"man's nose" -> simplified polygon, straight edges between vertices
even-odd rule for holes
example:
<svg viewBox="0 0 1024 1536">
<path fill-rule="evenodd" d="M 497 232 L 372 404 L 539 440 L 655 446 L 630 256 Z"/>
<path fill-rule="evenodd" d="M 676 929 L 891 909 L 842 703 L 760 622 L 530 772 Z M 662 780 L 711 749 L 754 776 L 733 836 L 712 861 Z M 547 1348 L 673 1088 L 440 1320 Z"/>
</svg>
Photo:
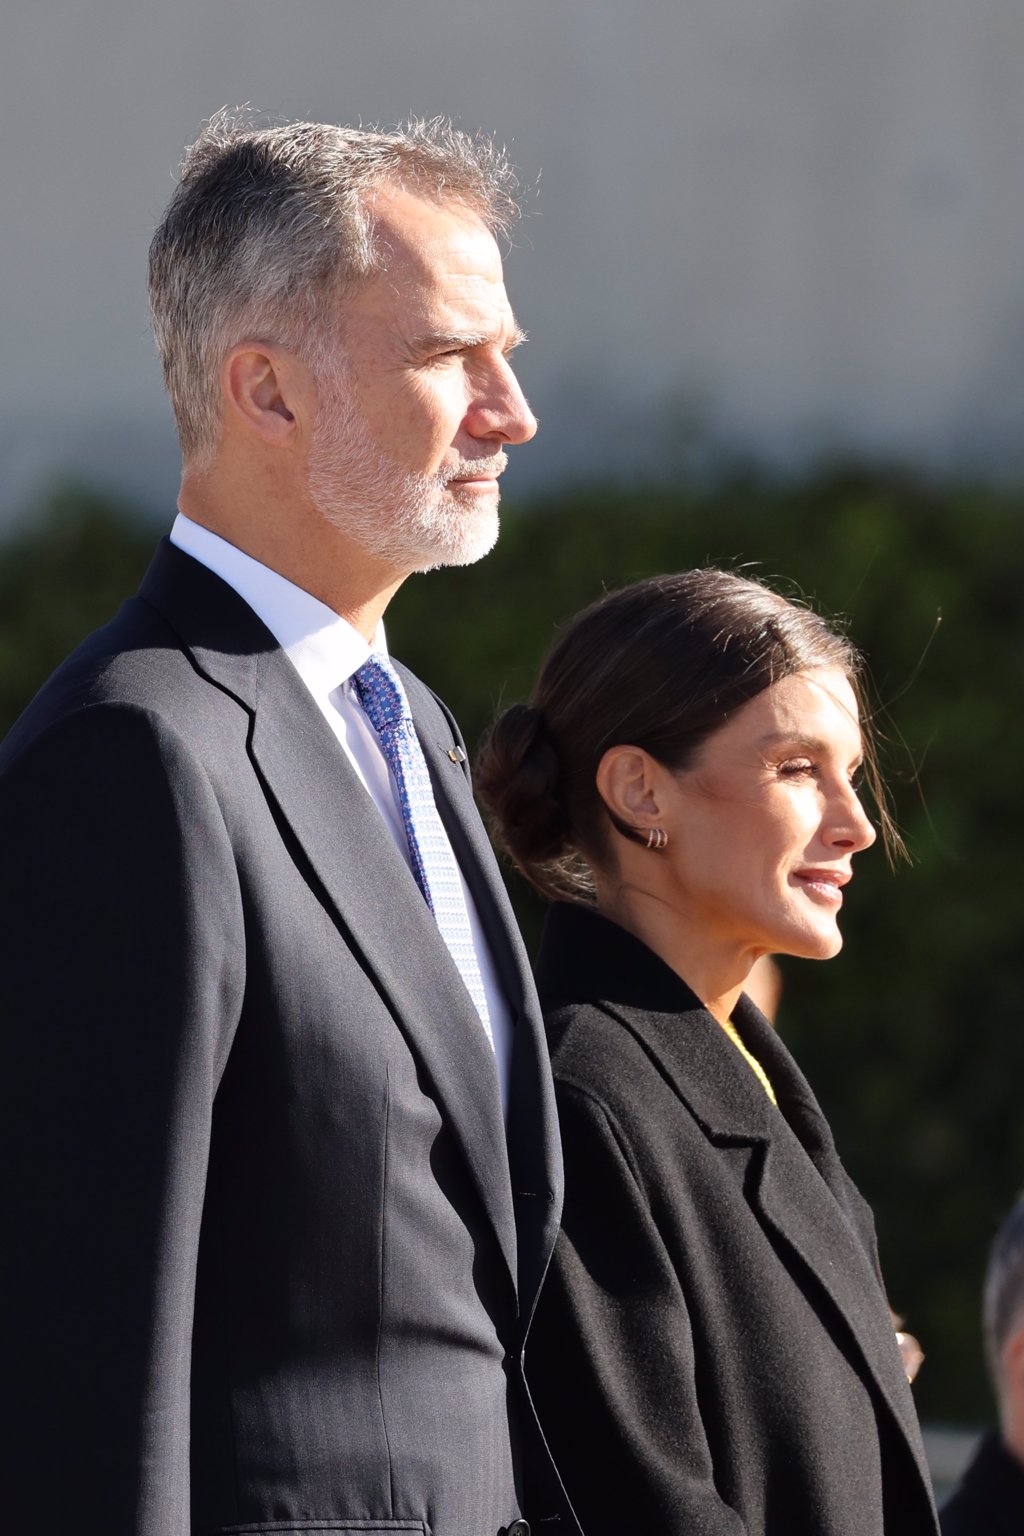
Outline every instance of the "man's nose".
<svg viewBox="0 0 1024 1536">
<path fill-rule="evenodd" d="M 473 397 L 466 414 L 466 427 L 473 437 L 497 440 L 514 445 L 527 442 L 533 438 L 538 428 L 538 423 L 527 401 L 515 374 L 507 360 L 502 358 Z"/>
</svg>

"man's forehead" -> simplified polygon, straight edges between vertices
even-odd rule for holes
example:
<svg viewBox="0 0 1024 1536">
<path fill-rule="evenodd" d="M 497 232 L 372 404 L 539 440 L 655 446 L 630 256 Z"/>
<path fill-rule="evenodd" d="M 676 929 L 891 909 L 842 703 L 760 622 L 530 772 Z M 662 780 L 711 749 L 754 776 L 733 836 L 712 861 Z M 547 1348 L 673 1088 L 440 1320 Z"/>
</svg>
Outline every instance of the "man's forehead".
<svg viewBox="0 0 1024 1536">
<path fill-rule="evenodd" d="M 504 285 L 500 254 L 493 236 L 478 216 L 457 205 L 439 204 L 396 188 L 378 192 L 373 235 L 381 265 L 355 288 L 342 302 L 346 325 L 352 328 L 384 324 L 395 331 L 405 350 L 411 349 L 413 337 L 450 334 L 454 337 L 479 335 L 506 345 L 514 343 L 516 326 Z"/>
<path fill-rule="evenodd" d="M 502 261 L 495 239 L 478 213 L 457 203 L 441 202 L 399 187 L 382 186 L 374 190 L 366 200 L 372 223 L 372 236 L 385 272 L 399 277 L 403 271 L 426 280 L 447 279 L 455 283 L 461 277 L 478 281 L 502 283 Z"/>
</svg>

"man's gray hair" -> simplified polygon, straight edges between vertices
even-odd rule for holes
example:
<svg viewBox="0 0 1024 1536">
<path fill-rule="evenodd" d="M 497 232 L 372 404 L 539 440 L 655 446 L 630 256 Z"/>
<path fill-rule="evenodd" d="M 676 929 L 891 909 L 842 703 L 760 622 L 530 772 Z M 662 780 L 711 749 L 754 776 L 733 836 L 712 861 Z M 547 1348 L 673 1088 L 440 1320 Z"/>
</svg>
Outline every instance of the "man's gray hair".
<svg viewBox="0 0 1024 1536">
<path fill-rule="evenodd" d="M 993 1379 L 998 1388 L 1001 1377 L 1001 1355 L 1010 1336 L 1024 1325 L 1024 1196 L 1016 1204 L 996 1235 L 991 1248 L 984 1286 L 983 1305 L 983 1326 L 986 1352 Z"/>
<path fill-rule="evenodd" d="M 361 129 L 306 122 L 258 127 L 247 115 L 224 110 L 211 119 L 183 159 L 180 183 L 153 238 L 149 258 L 149 288 L 155 336 L 185 458 L 199 468 L 209 463 L 216 449 L 220 423 L 219 370 L 226 352 L 239 341 L 256 338 L 298 350 L 316 374 L 322 369 L 333 341 L 333 306 L 345 287 L 379 269 L 386 256 L 376 248 L 367 194 L 382 184 L 401 187 L 442 203 L 462 205 L 479 217 L 494 234 L 506 232 L 516 217 L 516 179 L 503 150 L 484 136 L 470 136 L 442 118 L 411 121 L 393 130 Z"/>
</svg>

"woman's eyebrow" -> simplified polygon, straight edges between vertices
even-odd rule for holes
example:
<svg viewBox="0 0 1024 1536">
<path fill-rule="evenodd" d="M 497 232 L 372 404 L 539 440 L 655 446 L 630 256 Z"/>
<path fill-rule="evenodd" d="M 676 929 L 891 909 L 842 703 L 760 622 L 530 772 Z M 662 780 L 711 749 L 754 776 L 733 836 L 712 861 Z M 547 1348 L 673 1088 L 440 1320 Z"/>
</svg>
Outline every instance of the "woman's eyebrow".
<svg viewBox="0 0 1024 1536">
<path fill-rule="evenodd" d="M 758 747 L 766 747 L 783 745 L 797 749 L 820 752 L 828 749 L 829 743 L 823 739 L 792 732 L 770 732 L 758 740 Z"/>
<path fill-rule="evenodd" d="M 823 738 L 802 735 L 798 733 L 778 732 L 770 732 L 758 740 L 758 747 L 763 750 L 774 747 L 784 746 L 792 750 L 818 754 L 827 753 L 834 749 L 835 743 Z M 864 761 L 864 752 L 860 749 L 853 759 L 852 766 L 859 767 Z"/>
</svg>

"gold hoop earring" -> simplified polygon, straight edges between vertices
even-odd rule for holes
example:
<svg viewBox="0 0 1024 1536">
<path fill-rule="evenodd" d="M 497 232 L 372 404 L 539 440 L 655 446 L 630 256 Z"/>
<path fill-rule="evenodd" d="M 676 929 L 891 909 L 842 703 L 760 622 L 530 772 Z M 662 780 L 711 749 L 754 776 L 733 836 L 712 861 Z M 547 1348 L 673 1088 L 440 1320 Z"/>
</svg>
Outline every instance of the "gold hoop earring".
<svg viewBox="0 0 1024 1536">
<path fill-rule="evenodd" d="M 647 830 L 646 845 L 649 850 L 656 851 L 662 851 L 668 846 L 669 838 L 667 831 L 661 827 L 652 827 Z"/>
</svg>

